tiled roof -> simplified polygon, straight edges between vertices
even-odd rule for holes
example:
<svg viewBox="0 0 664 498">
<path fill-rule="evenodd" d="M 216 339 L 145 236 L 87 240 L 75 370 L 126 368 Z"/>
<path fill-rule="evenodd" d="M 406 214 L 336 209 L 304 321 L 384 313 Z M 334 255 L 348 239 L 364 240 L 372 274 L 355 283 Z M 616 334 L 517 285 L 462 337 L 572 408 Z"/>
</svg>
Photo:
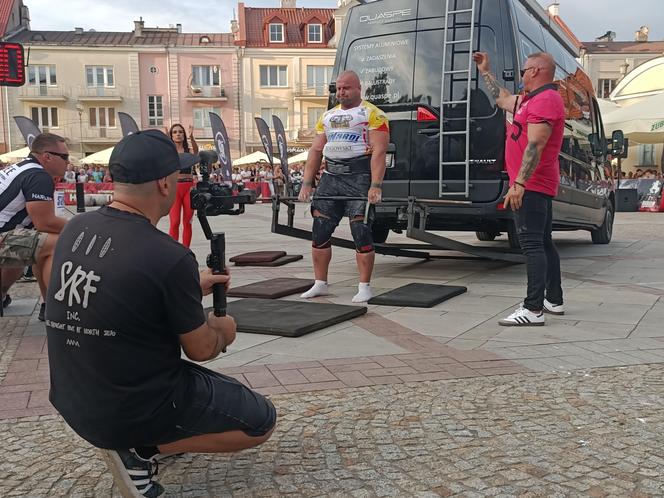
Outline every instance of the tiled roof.
<svg viewBox="0 0 664 498">
<path fill-rule="evenodd" d="M 135 37 L 133 32 L 97 32 L 85 31 L 81 34 L 74 31 L 23 31 L 10 38 L 12 41 L 30 45 L 61 45 L 84 46 L 162 46 L 166 45 L 173 46 L 204 46 L 229 47 L 233 46 L 233 36 L 229 33 L 181 33 L 166 31 L 153 31 L 144 29 L 142 37 Z M 202 36 L 206 36 L 210 39 L 210 43 L 200 43 Z"/>
<path fill-rule="evenodd" d="M 585 49 L 587 53 L 615 53 L 634 54 L 645 53 L 660 54 L 664 53 L 664 41 L 641 42 L 633 41 L 615 41 L 611 42 L 601 41 L 599 42 L 582 42 L 582 45 Z"/>
<path fill-rule="evenodd" d="M 241 3 L 239 9 L 243 11 L 240 16 L 241 27 L 240 40 L 248 47 L 273 47 L 277 46 L 285 48 L 294 47 L 310 47 L 327 46 L 327 42 L 334 36 L 334 30 L 333 15 L 336 9 L 328 8 L 260 8 L 246 7 Z M 280 18 L 285 24 L 285 43 L 266 44 L 265 23 L 275 16 Z M 305 24 L 316 18 L 323 24 L 323 44 L 308 44 L 305 38 L 306 33 L 303 29 Z"/>
<path fill-rule="evenodd" d="M 6 32 L 9 19 L 15 0 L 0 0 L 0 36 L 4 36 L 5 32 Z"/>
</svg>

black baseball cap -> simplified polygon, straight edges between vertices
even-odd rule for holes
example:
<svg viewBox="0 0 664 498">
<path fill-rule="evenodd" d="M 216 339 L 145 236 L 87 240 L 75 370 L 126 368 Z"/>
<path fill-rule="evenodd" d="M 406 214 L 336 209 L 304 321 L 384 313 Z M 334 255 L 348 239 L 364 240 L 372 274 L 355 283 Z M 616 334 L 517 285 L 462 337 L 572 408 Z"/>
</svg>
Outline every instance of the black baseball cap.
<svg viewBox="0 0 664 498">
<path fill-rule="evenodd" d="M 136 132 L 126 136 L 114 147 L 109 160 L 109 170 L 113 181 L 132 184 L 141 184 L 163 178 L 178 170 L 191 167 L 199 161 L 198 157 L 192 154 L 178 154 L 175 145 L 169 137 L 159 130 L 146 130 Z"/>
</svg>

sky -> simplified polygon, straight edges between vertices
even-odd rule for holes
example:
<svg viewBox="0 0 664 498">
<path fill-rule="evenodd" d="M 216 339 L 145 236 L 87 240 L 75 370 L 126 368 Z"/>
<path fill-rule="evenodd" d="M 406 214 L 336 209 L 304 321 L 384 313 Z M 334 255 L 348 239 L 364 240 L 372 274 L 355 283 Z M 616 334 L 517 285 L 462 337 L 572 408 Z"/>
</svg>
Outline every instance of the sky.
<svg viewBox="0 0 664 498">
<path fill-rule="evenodd" d="M 146 26 L 158 26 L 164 27 L 181 22 L 184 32 L 229 32 L 234 10 L 238 3 L 225 0 L 106 0 L 59 0 L 23 0 L 30 10 L 32 30 L 71 30 L 75 27 L 100 31 L 132 31 L 134 21 L 142 15 Z M 650 40 L 664 40 L 664 0 L 558 0 L 560 4 L 560 15 L 581 41 L 590 41 L 610 30 L 617 33 L 616 40 L 633 40 L 634 32 L 642 25 L 650 26 Z M 336 7 L 336 0 L 297 0 L 298 7 Z M 277 6 L 280 0 L 246 0 L 245 5 L 257 7 Z M 537 0 L 545 7 L 553 0 Z"/>
</svg>

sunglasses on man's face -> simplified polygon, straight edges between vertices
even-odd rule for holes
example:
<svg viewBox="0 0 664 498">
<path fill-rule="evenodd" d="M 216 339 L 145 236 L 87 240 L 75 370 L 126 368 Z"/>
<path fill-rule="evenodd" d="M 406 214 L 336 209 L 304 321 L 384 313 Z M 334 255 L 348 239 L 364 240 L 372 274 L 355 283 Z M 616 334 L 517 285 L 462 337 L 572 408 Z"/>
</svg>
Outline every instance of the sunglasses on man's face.
<svg viewBox="0 0 664 498">
<path fill-rule="evenodd" d="M 69 159 L 69 154 L 67 153 L 62 153 L 49 151 L 45 151 L 48 153 L 59 157 L 65 161 L 68 161 Z"/>
<path fill-rule="evenodd" d="M 533 69 L 538 69 L 535 67 L 530 67 L 520 70 L 521 79 L 522 78 L 523 78 L 526 72 Z"/>
</svg>

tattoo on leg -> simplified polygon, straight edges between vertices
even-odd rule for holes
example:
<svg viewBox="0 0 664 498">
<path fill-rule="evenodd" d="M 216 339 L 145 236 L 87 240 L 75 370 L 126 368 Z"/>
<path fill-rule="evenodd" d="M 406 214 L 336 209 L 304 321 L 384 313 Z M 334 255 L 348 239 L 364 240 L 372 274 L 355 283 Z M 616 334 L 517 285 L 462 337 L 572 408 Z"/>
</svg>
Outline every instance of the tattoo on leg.
<svg viewBox="0 0 664 498">
<path fill-rule="evenodd" d="M 491 95 L 496 99 L 500 96 L 501 87 L 497 82 L 495 76 L 491 73 L 484 73 L 483 77 Z"/>
<path fill-rule="evenodd" d="M 540 159 L 540 155 L 538 151 L 537 144 L 534 142 L 529 142 L 524 152 L 521 168 L 517 177 L 517 181 L 524 183 L 528 180 L 538 165 Z"/>
</svg>

